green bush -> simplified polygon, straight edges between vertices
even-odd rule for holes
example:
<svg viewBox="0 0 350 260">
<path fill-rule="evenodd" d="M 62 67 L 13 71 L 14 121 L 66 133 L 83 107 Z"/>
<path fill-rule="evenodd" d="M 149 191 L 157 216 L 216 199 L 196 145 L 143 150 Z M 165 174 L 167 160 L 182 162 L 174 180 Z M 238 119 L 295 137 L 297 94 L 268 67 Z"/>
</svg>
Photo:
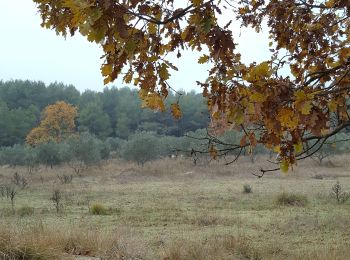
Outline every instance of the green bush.
<svg viewBox="0 0 350 260">
<path fill-rule="evenodd" d="M 26 155 L 25 147 L 21 145 L 17 144 L 11 147 L 1 147 L 0 150 L 0 165 L 4 165 L 7 164 L 14 167 L 18 165 L 23 165 L 25 164 L 24 159 Z"/>
<path fill-rule="evenodd" d="M 249 184 L 245 184 L 243 187 L 243 193 L 250 194 L 248 193 L 252 193 L 252 188 Z"/>
<path fill-rule="evenodd" d="M 283 192 L 277 196 L 276 201 L 277 205 L 284 206 L 306 206 L 306 205 L 308 202 L 308 200 L 306 196 L 301 194 L 289 193 Z"/>
<path fill-rule="evenodd" d="M 126 143 L 123 148 L 122 158 L 129 161 L 133 161 L 142 166 L 147 162 L 156 159 L 160 157 L 160 145 L 159 138 L 151 133 L 145 132 L 139 132 L 132 136 Z"/>
<path fill-rule="evenodd" d="M 109 149 L 103 146 L 101 141 L 89 133 L 85 132 L 86 133 L 82 133 L 77 137 L 73 137 L 65 141 L 68 146 L 70 154 L 70 161 L 77 161 L 82 163 L 86 166 L 92 165 L 96 164 L 100 162 L 102 158 L 101 150 L 103 150 L 103 157 L 108 157 L 109 153 Z"/>
<path fill-rule="evenodd" d="M 17 214 L 21 217 L 30 216 L 34 214 L 34 208 L 29 206 L 23 206 L 18 209 L 17 210 Z"/>
<path fill-rule="evenodd" d="M 98 203 L 96 203 L 92 205 L 90 210 L 93 215 L 108 215 L 109 213 L 108 209 L 103 205 Z"/>
<path fill-rule="evenodd" d="M 51 142 L 40 144 L 36 147 L 38 159 L 40 163 L 51 167 L 52 169 L 54 165 L 59 165 L 66 160 L 67 147 L 64 146 L 64 144 L 52 142 Z"/>
</svg>

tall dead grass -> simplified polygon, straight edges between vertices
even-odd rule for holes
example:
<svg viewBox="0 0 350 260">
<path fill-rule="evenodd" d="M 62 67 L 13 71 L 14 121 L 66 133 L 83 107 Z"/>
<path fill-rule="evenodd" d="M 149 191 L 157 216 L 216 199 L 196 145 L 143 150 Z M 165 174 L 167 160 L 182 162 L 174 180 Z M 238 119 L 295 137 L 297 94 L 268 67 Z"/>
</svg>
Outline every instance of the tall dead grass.
<svg viewBox="0 0 350 260">
<path fill-rule="evenodd" d="M 13 224 L 0 224 L 0 259 L 10 260 L 15 259 L 42 260 L 40 259 L 62 259 L 63 256 L 69 257 L 78 256 L 94 256 L 103 257 L 103 259 L 153 259 L 149 252 L 146 251 L 145 246 L 139 241 L 135 240 L 126 229 L 122 228 L 114 232 L 68 226 L 60 227 L 49 227 L 45 226 L 41 223 L 37 223 L 36 225 L 19 229 Z"/>
<path fill-rule="evenodd" d="M 278 241 L 271 241 L 270 243 L 262 245 L 243 235 L 237 236 L 227 235 L 225 236 L 215 236 L 202 240 L 197 241 L 179 240 L 165 246 L 161 255 L 161 259 L 166 260 L 228 260 L 247 259 L 256 260 L 263 259 L 278 260 L 282 259 L 295 260 L 345 260 L 349 259 L 350 252 L 349 247 L 333 245 L 320 245 L 303 250 L 286 250 L 285 246 Z"/>
<path fill-rule="evenodd" d="M 226 235 L 224 236 L 214 236 L 203 240 L 195 241 L 183 241 L 179 240 L 172 243 L 165 247 L 161 255 L 161 259 L 168 260 L 176 260 L 199 259 L 213 260 L 228 259 L 261 259 L 259 253 L 252 247 L 250 239 L 244 236 L 238 236 Z"/>
</svg>

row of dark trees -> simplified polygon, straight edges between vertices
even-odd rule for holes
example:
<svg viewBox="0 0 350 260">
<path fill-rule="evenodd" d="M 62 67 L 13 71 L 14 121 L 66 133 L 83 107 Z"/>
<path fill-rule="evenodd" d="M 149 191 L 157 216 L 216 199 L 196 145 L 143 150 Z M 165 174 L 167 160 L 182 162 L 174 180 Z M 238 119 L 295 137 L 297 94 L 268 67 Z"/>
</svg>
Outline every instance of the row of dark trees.
<svg viewBox="0 0 350 260">
<path fill-rule="evenodd" d="M 17 144 L 13 146 L 0 148 L 0 165 L 8 165 L 12 167 L 21 166 L 27 166 L 29 171 L 33 171 L 38 165 L 45 165 L 48 167 L 52 167 L 63 164 L 68 164 L 74 171 L 78 172 L 87 167 L 98 164 L 104 160 L 116 157 L 142 165 L 146 162 L 166 157 L 191 157 L 206 161 L 211 161 L 208 150 L 208 142 L 204 139 L 207 135 L 206 129 L 199 129 L 193 132 L 188 132 L 186 136 L 179 137 L 159 135 L 154 132 L 149 132 L 141 131 L 133 134 L 126 140 L 116 137 L 108 137 L 104 141 L 87 132 L 80 133 L 79 135 L 74 135 L 59 143 L 54 142 L 50 142 L 39 144 L 34 147 L 27 145 L 23 145 Z M 219 138 L 224 142 L 230 141 L 238 143 L 243 133 L 230 131 Z M 263 147 L 259 146 L 254 151 L 255 154 L 267 152 Z M 223 148 L 218 145 L 218 149 Z M 192 151 L 201 151 L 195 153 Z M 230 155 L 235 155 L 236 152 Z"/>
<path fill-rule="evenodd" d="M 77 173 L 83 168 L 109 158 L 113 155 L 135 162 L 142 165 L 148 161 L 179 153 L 185 155 L 199 156 L 206 155 L 209 149 L 205 127 L 208 123 L 208 115 L 205 103 L 201 96 L 193 92 L 185 93 L 180 97 L 180 101 L 184 116 L 178 121 L 173 118 L 169 110 L 164 113 L 155 112 L 148 109 L 142 109 L 137 91 L 126 88 L 119 89 L 115 88 L 105 89 L 101 92 L 86 91 L 81 94 L 73 87 L 55 83 L 48 86 L 40 82 L 20 81 L 0 82 L 0 165 L 26 165 L 30 171 L 40 164 L 52 167 L 64 163 L 69 164 Z M 59 143 L 49 142 L 32 147 L 24 145 L 25 138 L 29 131 L 39 123 L 41 112 L 47 105 L 62 100 L 78 107 L 77 132 L 73 137 Z M 350 148 L 347 142 L 339 142 L 343 140 L 350 140 L 349 135 L 344 132 L 337 135 L 318 152 L 314 156 L 322 160 L 332 154 L 349 152 Z M 223 143 L 236 144 L 240 143 L 243 133 L 230 131 L 219 138 Z M 259 145 L 254 149 L 253 154 L 267 153 L 266 149 Z M 179 98 L 176 94 L 170 94 L 167 101 L 168 106 Z M 217 145 L 216 149 L 228 148 Z M 185 133 L 193 138 L 183 137 Z M 203 153 L 198 152 L 193 155 L 193 151 L 203 151 Z M 234 155 L 238 151 L 230 153 Z M 242 153 L 248 154 L 247 150 Z"/>
<path fill-rule="evenodd" d="M 209 162 L 211 158 L 208 153 L 208 143 L 205 139 L 207 133 L 205 129 L 200 129 L 194 132 L 189 132 L 187 137 L 165 136 L 160 136 L 153 132 L 137 132 L 132 135 L 126 140 L 116 137 L 110 137 L 102 140 L 87 132 L 69 138 L 60 143 L 52 142 L 40 144 L 34 147 L 17 144 L 13 146 L 0 148 L 0 165 L 7 165 L 11 167 L 22 166 L 26 166 L 29 172 L 35 171 L 41 164 L 51 168 L 55 166 L 65 164 L 71 167 L 77 174 L 90 166 L 99 164 L 105 160 L 116 157 L 142 165 L 147 162 L 161 158 L 179 156 L 192 157 L 195 163 L 198 161 L 203 162 Z M 350 153 L 350 148 L 347 142 L 339 142 L 336 141 L 332 143 L 326 143 L 322 149 L 313 155 L 313 158 L 321 164 L 323 160 L 331 157 L 333 154 Z M 238 143 L 243 133 L 230 131 L 219 138 L 223 143 L 228 142 Z M 253 161 L 256 154 L 266 154 L 270 152 L 259 144 L 251 154 L 246 150 L 240 155 L 248 155 Z M 342 140 L 349 139 L 349 134 L 343 133 L 337 136 L 338 141 Z M 237 155 L 237 151 L 227 154 L 228 162 Z M 226 147 L 218 147 L 218 149 Z"/>
<path fill-rule="evenodd" d="M 33 171 L 40 165 L 45 165 L 51 168 L 58 165 L 67 164 L 77 173 L 92 165 L 96 165 L 105 160 L 116 157 L 135 162 L 140 165 L 144 165 L 144 163 L 164 157 L 173 157 L 178 155 L 189 156 L 192 148 L 198 150 L 202 149 L 207 144 L 195 138 L 191 138 L 170 136 L 160 136 L 153 132 L 138 132 L 130 136 L 128 140 L 115 137 L 110 137 L 104 140 L 102 140 L 87 132 L 84 132 L 79 135 L 73 136 L 59 143 L 54 142 L 50 142 L 39 144 L 34 147 L 27 145 L 23 145 L 17 144 L 13 146 L 0 148 L 0 165 L 7 165 L 11 167 L 22 166 L 26 166 L 29 172 Z M 196 137 L 201 137 L 205 135 L 205 130 L 198 130 L 195 132 L 190 132 L 191 136 Z"/>
<path fill-rule="evenodd" d="M 172 116 L 169 109 L 164 113 L 156 112 L 146 109 L 142 109 L 140 100 L 137 91 L 129 88 L 106 88 L 101 92 L 96 92 L 88 90 L 81 94 L 71 85 L 68 86 L 60 83 L 54 83 L 47 86 L 41 82 L 15 80 L 15 81 L 0 82 L 0 146 L 10 146 L 24 143 L 25 137 L 31 129 L 38 125 L 41 111 L 48 105 L 61 100 L 78 107 L 78 111 L 79 117 L 77 121 L 77 130 L 81 132 L 88 131 L 101 139 L 105 139 L 108 137 L 118 137 L 124 139 L 128 139 L 128 137 L 138 131 L 151 131 L 161 135 L 181 136 L 186 132 L 206 127 L 208 123 L 208 116 L 207 107 L 205 101 L 201 95 L 194 92 L 182 93 L 179 100 L 183 113 L 183 117 L 179 120 L 175 120 Z M 166 103 L 168 107 L 179 99 L 179 95 L 174 93 L 170 93 Z"/>
</svg>

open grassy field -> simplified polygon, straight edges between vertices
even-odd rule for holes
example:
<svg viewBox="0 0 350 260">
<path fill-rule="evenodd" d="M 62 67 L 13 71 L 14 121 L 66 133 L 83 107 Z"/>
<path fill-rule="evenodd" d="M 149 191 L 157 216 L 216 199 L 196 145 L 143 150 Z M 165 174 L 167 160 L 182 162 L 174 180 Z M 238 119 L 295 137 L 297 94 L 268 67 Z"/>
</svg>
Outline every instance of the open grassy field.
<svg viewBox="0 0 350 260">
<path fill-rule="evenodd" d="M 14 169 L 6 167 L 0 168 L 0 186 L 10 183 L 15 172 L 27 179 L 28 185 L 24 188 L 17 187 L 13 208 L 7 194 L 0 195 L 0 259 L 206 259 L 350 259 L 350 199 L 343 203 L 337 203 L 335 198 L 330 195 L 333 186 L 338 180 L 344 190 L 350 192 L 350 156 L 336 157 L 321 166 L 311 160 L 303 162 L 287 175 L 277 172 L 268 173 L 262 178 L 256 178 L 250 173 L 255 172 L 262 166 L 269 166 L 262 157 L 253 164 L 246 157 L 233 164 L 225 167 L 222 162 L 201 163 L 195 166 L 190 160 L 180 159 L 175 160 L 165 159 L 147 164 L 142 168 L 129 163 L 112 160 L 99 167 L 90 168 L 77 177 L 69 167 L 48 168 L 42 167 L 33 174 L 26 173 L 26 169 L 18 167 Z M 62 196 L 58 214 L 51 198 L 54 190 L 58 190 Z M 72 183 L 62 184 L 57 176 L 74 174 Z M 287 196 L 291 193 L 295 195 L 289 202 L 283 195 Z M 244 185 L 249 185 L 252 190 L 247 186 L 244 194 Z"/>
</svg>

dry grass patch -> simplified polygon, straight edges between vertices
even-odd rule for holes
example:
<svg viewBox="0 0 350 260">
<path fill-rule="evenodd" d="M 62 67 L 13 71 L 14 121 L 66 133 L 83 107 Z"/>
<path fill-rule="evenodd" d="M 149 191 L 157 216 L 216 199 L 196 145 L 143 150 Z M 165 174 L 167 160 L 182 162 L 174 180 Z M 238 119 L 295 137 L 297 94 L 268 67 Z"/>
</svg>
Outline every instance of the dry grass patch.
<svg viewBox="0 0 350 260">
<path fill-rule="evenodd" d="M 225 236 L 215 236 L 195 241 L 191 241 L 187 240 L 183 241 L 176 241 L 164 247 L 164 250 L 161 255 L 161 259 L 172 260 L 204 259 L 210 260 L 229 259 L 261 259 L 258 252 L 252 247 L 250 239 L 244 236 L 236 236 L 227 235 Z"/>
<path fill-rule="evenodd" d="M 348 161 L 341 158 L 334 161 L 340 166 L 333 169 L 322 167 L 306 161 L 302 162 L 286 176 L 278 172 L 268 173 L 262 178 L 258 179 L 250 174 L 265 165 L 259 160 L 253 164 L 246 158 L 242 158 L 235 164 L 228 166 L 215 162 L 193 165 L 192 161 L 183 159 L 166 159 L 148 163 L 142 168 L 130 163 L 115 160 L 87 170 L 80 176 L 76 176 L 70 185 L 61 185 L 56 174 L 71 174 L 71 169 L 65 166 L 52 169 L 41 168 L 39 172 L 27 176 L 31 186 L 18 192 L 15 208 L 18 214 L 21 207 L 28 205 L 34 208 L 34 215 L 26 215 L 22 217 L 12 211 L 10 201 L 5 197 L 0 200 L 0 225 L 0 251 L 19 258 L 24 256 L 28 259 L 62 259 L 62 255 L 83 255 L 100 257 L 107 259 L 210 259 L 302 259 L 301 255 L 306 254 L 308 259 L 318 259 L 317 250 L 325 246 L 338 247 L 333 253 L 323 254 L 331 259 L 339 259 L 347 252 L 342 249 L 350 244 L 349 221 L 349 203 L 337 204 L 331 200 L 329 193 L 334 182 L 331 177 L 318 180 L 310 178 L 318 174 L 325 176 L 350 176 Z M 63 191 L 62 203 L 65 209 L 60 216 L 56 214 L 50 199 L 53 187 L 58 187 Z M 304 205 L 304 199 L 297 199 L 284 196 L 282 205 L 289 205 L 285 207 L 276 206 L 276 197 L 283 192 L 296 195 L 304 194 L 309 201 L 308 207 L 287 207 L 291 205 Z M 5 168 L 1 173 L 0 183 L 5 184 L 12 179 L 14 171 L 24 174 L 25 168 L 18 167 L 14 169 Z M 98 201 L 103 207 L 102 212 L 108 211 L 107 215 L 91 215 L 91 204 Z M 255 189 L 251 194 L 242 194 L 243 184 L 248 184 Z M 115 227 L 128 226 L 135 236 L 118 230 L 114 233 Z M 350 190 L 350 178 L 340 178 L 345 191 Z M 44 224 L 37 223 L 40 218 Z M 44 176 L 43 183 L 40 176 Z"/>
<path fill-rule="evenodd" d="M 143 243 L 134 239 L 130 235 L 125 229 L 121 229 L 114 232 L 104 230 L 96 230 L 85 228 L 76 228 L 71 226 L 51 227 L 46 227 L 42 224 L 38 223 L 39 225 L 20 229 L 12 225 L 0 225 L 0 259 L 26 259 L 30 260 L 51 259 L 61 259 L 64 254 L 72 256 L 76 255 L 85 256 L 98 256 L 107 259 L 125 259 L 120 256 L 130 259 L 135 259 L 142 255 L 146 259 L 152 259 L 149 252 L 146 251 Z"/>
<path fill-rule="evenodd" d="M 307 205 L 308 201 L 307 197 L 304 195 L 300 194 L 283 192 L 283 193 L 277 195 L 276 201 L 277 205 L 284 206 L 300 206 L 302 207 Z"/>
</svg>

